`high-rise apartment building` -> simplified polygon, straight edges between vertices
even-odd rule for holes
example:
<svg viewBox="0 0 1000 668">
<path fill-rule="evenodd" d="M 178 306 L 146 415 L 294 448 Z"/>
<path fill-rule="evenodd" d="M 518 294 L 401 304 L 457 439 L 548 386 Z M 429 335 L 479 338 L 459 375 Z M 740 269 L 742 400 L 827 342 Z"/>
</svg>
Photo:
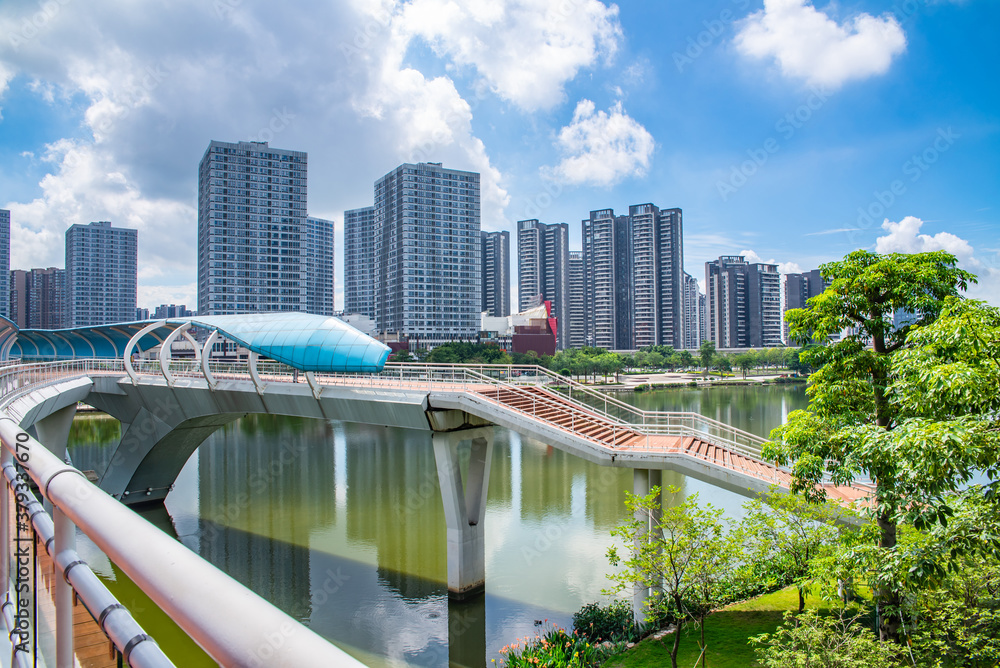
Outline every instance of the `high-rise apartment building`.
<svg viewBox="0 0 1000 668">
<path fill-rule="evenodd" d="M 65 245 L 66 281 L 68 297 L 69 327 L 90 326 L 132 321 L 135 315 L 137 295 L 137 229 L 113 228 L 110 222 L 100 221 L 88 225 L 74 224 L 65 233 Z"/>
<path fill-rule="evenodd" d="M 510 235 L 508 231 L 491 232 L 481 231 L 482 247 L 481 255 L 482 271 L 482 311 L 492 317 L 505 317 L 511 315 L 510 292 Z"/>
<path fill-rule="evenodd" d="M 198 225 L 198 311 L 200 315 L 307 310 L 309 304 L 307 268 L 307 153 L 269 147 L 267 142 L 245 142 L 231 143 L 212 141 L 199 164 Z"/>
<path fill-rule="evenodd" d="M 684 269 L 682 212 L 680 208 L 661 209 L 657 218 L 658 227 L 658 258 L 659 262 L 658 283 L 659 302 L 657 315 L 658 327 L 658 344 L 672 346 L 677 349 L 686 348 L 687 332 L 685 325 L 684 303 L 685 275 Z"/>
<path fill-rule="evenodd" d="M 7 317 L 16 324 L 19 329 L 24 329 L 28 327 L 31 298 L 31 272 L 23 270 L 10 270 L 9 275 L 9 308 Z"/>
<path fill-rule="evenodd" d="M 632 271 L 631 290 L 632 316 L 631 348 L 639 348 L 652 345 L 667 345 L 682 349 L 685 345 L 683 243 L 682 214 L 679 208 L 662 209 L 650 203 L 629 206 L 629 223 Z"/>
<path fill-rule="evenodd" d="M 783 339 L 789 346 L 798 343 L 790 341 L 788 324 L 784 322 L 784 312 L 793 309 L 806 308 L 808 299 L 822 293 L 827 285 L 818 268 L 809 272 L 785 274 L 785 304 L 782 319 L 782 327 Z"/>
<path fill-rule="evenodd" d="M 375 183 L 374 244 L 374 281 L 377 327 L 381 333 L 401 333 L 426 339 L 473 339 L 479 333 L 482 301 L 481 283 L 480 174 L 444 168 L 439 162 L 399 165 Z"/>
<path fill-rule="evenodd" d="M 344 212 L 344 297 L 345 301 L 344 312 L 348 314 L 360 314 L 375 319 L 375 285 L 374 274 L 375 256 L 374 224 L 375 212 L 374 207 L 365 207 Z"/>
<path fill-rule="evenodd" d="M 627 216 L 616 216 L 611 209 L 592 211 L 589 219 L 583 221 L 583 240 L 587 279 L 588 337 L 606 342 L 614 349 L 632 349 L 655 345 L 669 345 L 679 349 L 685 346 L 684 285 L 682 229 L 682 213 L 680 209 L 662 209 L 651 203 L 630 206 Z"/>
<path fill-rule="evenodd" d="M 557 318 L 557 348 L 564 348 L 568 346 L 570 310 L 568 280 L 569 258 L 569 229 L 567 223 L 546 224 L 534 219 L 517 221 L 519 312 L 537 305 L 539 297 L 551 302 L 553 315 Z"/>
<path fill-rule="evenodd" d="M 683 330 L 684 334 L 683 349 L 696 349 L 702 344 L 699 300 L 701 296 L 697 280 L 688 273 L 684 272 L 683 306 L 681 310 L 684 321 Z"/>
<path fill-rule="evenodd" d="M 631 286 L 632 318 L 631 337 L 627 348 L 639 348 L 660 344 L 658 309 L 660 298 L 660 251 L 659 208 L 651 203 L 629 206 L 632 267 Z"/>
<path fill-rule="evenodd" d="M 334 221 L 309 216 L 306 220 L 305 242 L 306 300 L 305 311 L 312 314 L 327 316 L 333 316 L 335 312 L 335 294 L 334 264 L 335 257 L 334 240 Z"/>
<path fill-rule="evenodd" d="M 10 318 L 10 293 L 11 289 L 10 282 L 10 210 L 0 209 L 0 315 Z"/>
<path fill-rule="evenodd" d="M 162 304 L 155 308 L 151 318 L 158 320 L 165 319 L 180 318 L 189 317 L 193 315 L 191 311 L 187 309 L 186 305 Z"/>
<path fill-rule="evenodd" d="M 776 347 L 782 345 L 781 275 L 776 265 L 759 263 L 750 265 L 750 279 L 748 283 L 748 301 L 750 340 L 750 347 Z"/>
<path fill-rule="evenodd" d="M 585 281 L 586 325 L 586 345 L 609 349 L 616 348 L 619 319 L 615 304 L 622 300 L 616 296 L 616 287 L 620 285 L 620 277 L 616 275 L 620 263 L 616 262 L 616 247 L 621 245 L 621 240 L 616 238 L 616 229 L 621 221 L 615 217 L 612 209 L 590 211 L 590 217 L 582 221 L 583 256 L 586 275 Z"/>
<path fill-rule="evenodd" d="M 781 312 L 780 275 L 775 264 L 748 264 L 743 256 L 722 256 L 718 260 L 706 263 L 706 295 L 709 339 L 715 342 L 718 348 L 772 347 L 781 345 Z"/>
<path fill-rule="evenodd" d="M 698 300 L 698 314 L 700 338 L 699 346 L 706 341 L 710 340 L 708 334 L 707 300 L 706 295 L 702 293 L 699 293 Z"/>
<path fill-rule="evenodd" d="M 577 349 L 586 345 L 586 307 L 585 272 L 583 255 L 582 251 L 569 251 L 568 283 L 569 295 L 569 332 L 568 347 Z"/>
<path fill-rule="evenodd" d="M 69 319 L 66 312 L 68 305 L 66 290 L 66 270 L 50 267 L 46 269 L 15 269 L 10 272 L 10 318 L 22 329 L 61 329 L 69 326 Z"/>
</svg>

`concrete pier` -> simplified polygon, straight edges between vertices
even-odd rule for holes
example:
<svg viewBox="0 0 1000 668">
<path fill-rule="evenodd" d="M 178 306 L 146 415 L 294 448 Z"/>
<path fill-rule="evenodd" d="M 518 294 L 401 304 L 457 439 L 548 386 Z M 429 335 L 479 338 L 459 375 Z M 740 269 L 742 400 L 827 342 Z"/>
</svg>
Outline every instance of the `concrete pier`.
<svg viewBox="0 0 1000 668">
<path fill-rule="evenodd" d="M 485 589 L 485 535 L 484 522 L 488 484 L 493 448 L 493 427 L 445 432 L 433 432 L 432 439 L 447 527 L 448 590 L 450 599 L 463 600 L 480 594 Z M 467 472 L 463 479 L 459 459 L 459 446 L 466 441 L 470 442 L 471 453 Z"/>
<path fill-rule="evenodd" d="M 662 488 L 662 471 L 658 469 L 634 469 L 633 493 L 638 496 L 644 496 L 650 493 L 654 487 Z M 636 623 L 644 623 L 646 608 L 646 602 L 652 597 L 662 595 L 662 587 L 637 584 L 633 591 L 633 613 Z M 636 550 L 640 547 L 643 540 L 648 540 L 649 534 L 659 522 L 661 517 L 661 512 L 659 506 L 651 512 L 636 510 L 635 519 L 645 527 L 644 531 L 637 534 L 635 541 Z M 662 495 L 658 497 L 662 503 Z"/>
</svg>

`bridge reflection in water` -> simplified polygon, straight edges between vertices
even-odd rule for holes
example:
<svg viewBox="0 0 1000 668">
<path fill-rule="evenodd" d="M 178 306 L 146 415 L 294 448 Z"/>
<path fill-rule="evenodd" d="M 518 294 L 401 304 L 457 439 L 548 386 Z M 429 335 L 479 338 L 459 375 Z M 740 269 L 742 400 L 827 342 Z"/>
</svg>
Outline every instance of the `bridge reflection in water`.
<svg viewBox="0 0 1000 668">
<path fill-rule="evenodd" d="M 396 661 L 425 666 L 462 665 L 481 666 L 505 643 L 535 631 L 534 619 L 567 625 L 574 609 L 598 597 L 603 586 L 608 529 L 623 518 L 622 493 L 632 487 L 631 471 L 601 467 L 498 428 L 488 496 L 486 595 L 468 602 L 449 602 L 445 552 L 445 523 L 430 435 L 426 432 L 292 418 L 249 416 L 219 431 L 203 445 L 185 468 L 166 504 L 178 536 L 188 546 L 324 636 L 354 651 L 363 650 L 365 663 L 384 666 Z M 71 450 L 76 466 L 96 469 L 116 441 L 117 428 L 96 428 L 114 421 L 77 419 Z M 104 446 L 83 441 L 103 435 Z M 200 665 L 194 655 L 181 663 Z"/>
</svg>

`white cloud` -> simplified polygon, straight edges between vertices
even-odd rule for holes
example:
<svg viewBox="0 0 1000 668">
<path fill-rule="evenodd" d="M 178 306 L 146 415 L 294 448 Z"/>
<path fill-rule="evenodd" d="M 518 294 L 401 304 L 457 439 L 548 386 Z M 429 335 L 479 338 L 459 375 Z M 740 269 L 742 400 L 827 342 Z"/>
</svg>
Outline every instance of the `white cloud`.
<svg viewBox="0 0 1000 668">
<path fill-rule="evenodd" d="M 943 250 L 955 255 L 960 262 L 977 262 L 973 257 L 973 248 L 967 241 L 953 234 L 946 232 L 940 232 L 932 236 L 919 233 L 924 223 L 921 219 L 909 215 L 899 222 L 893 222 L 886 219 L 881 227 L 889 233 L 876 239 L 876 252 L 884 254 L 893 252 L 906 253 L 916 253 Z"/>
<path fill-rule="evenodd" d="M 0 99 L 2 99 L 4 94 L 8 88 L 10 82 L 13 78 L 15 73 L 13 68 L 0 60 Z M 0 121 L 3 121 L 2 107 L 0 107 Z"/>
<path fill-rule="evenodd" d="M 601 186 L 612 186 L 627 177 L 640 177 L 646 174 L 655 146 L 652 135 L 639 123 L 625 113 L 620 101 L 607 112 L 597 111 L 592 101 L 585 99 L 578 103 L 570 124 L 561 129 L 557 143 L 566 156 L 547 176 L 572 185 L 587 184 Z"/>
<path fill-rule="evenodd" d="M 49 145 L 42 159 L 52 164 L 54 171 L 41 181 L 42 194 L 30 202 L 10 202 L 3 207 L 12 210 L 11 267 L 64 266 L 64 237 L 67 226 L 108 219 L 115 226 L 138 229 L 140 269 L 140 285 L 154 267 L 153 276 L 170 279 L 174 274 L 193 276 L 196 270 L 195 233 L 190 223 L 197 215 L 192 205 L 168 199 L 144 197 L 137 187 L 108 154 L 93 145 L 65 139 Z"/>
<path fill-rule="evenodd" d="M 189 310 L 194 310 L 197 303 L 197 283 L 190 283 L 185 285 L 167 286 L 139 285 L 138 289 L 137 302 L 140 307 L 148 308 L 152 311 L 156 306 L 163 304 L 184 304 Z"/>
<path fill-rule="evenodd" d="M 193 307 L 190 289 L 196 272 L 197 166 L 210 140 L 269 139 L 272 146 L 309 151 L 309 213 L 337 220 L 344 209 L 372 204 L 374 180 L 404 161 L 430 160 L 481 173 L 483 227 L 496 230 L 506 225 L 503 209 L 509 200 L 501 174 L 472 128 L 474 106 L 458 92 L 450 76 L 427 76 L 402 61 L 415 35 L 400 25 L 403 12 L 416 11 L 390 0 L 353 0 L 349 3 L 324 3 L 302 12 L 276 12 L 272 7 L 238 2 L 209 3 L 187 0 L 134 7 L 111 0 L 60 4 L 59 13 L 15 48 L 0 38 L 0 96 L 15 76 L 24 78 L 27 90 L 62 113 L 75 113 L 82 106 L 83 136 L 31 148 L 51 169 L 34 194 L 12 198 L 12 259 L 15 267 L 63 265 L 64 231 L 69 224 L 102 220 L 139 229 L 140 306 L 144 299 L 183 299 Z M 26 7 L 0 6 L 0 36 L 19 29 Z M 337 228 L 337 273 L 342 269 L 342 225 Z M 594 34 L 594 54 L 614 52 Z M 576 54 L 581 39 L 567 37 L 566 48 Z M 586 0 L 591 19 L 599 15 L 596 0 Z M 515 95 L 512 82 L 496 88 L 502 95 Z M 562 86 L 566 79 L 550 73 L 548 81 Z M 604 8 L 611 22 L 617 10 Z"/>
<path fill-rule="evenodd" d="M 882 227 L 888 234 L 877 238 L 875 248 L 877 253 L 918 253 L 942 250 L 954 255 L 962 268 L 978 275 L 978 284 L 968 289 L 968 296 L 987 301 L 995 305 L 1000 305 L 1000 255 L 985 258 L 985 261 L 976 256 L 974 248 L 968 241 L 948 232 L 940 232 L 932 236 L 919 233 L 925 222 L 911 215 L 898 222 L 884 220 Z"/>
<path fill-rule="evenodd" d="M 755 251 L 747 249 L 739 252 L 738 255 L 744 256 L 745 260 L 751 264 L 755 264 L 760 263 L 777 265 L 778 271 L 783 274 L 792 273 L 801 273 L 802 270 L 799 264 L 794 262 L 778 262 L 774 259 L 763 260 Z"/>
<path fill-rule="evenodd" d="M 396 130 L 391 136 L 393 152 L 403 160 L 411 162 L 432 161 L 455 167 L 448 157 L 459 155 L 464 168 L 479 172 L 481 176 L 481 204 L 484 227 L 501 226 L 504 220 L 503 211 L 509 201 L 509 195 L 501 185 L 502 175 L 491 163 L 482 140 L 474 136 L 471 125 L 473 116 L 471 105 L 460 95 L 451 79 L 442 76 L 429 79 L 416 69 L 401 65 L 409 38 L 392 28 L 383 49 L 365 53 L 372 70 L 366 90 L 352 99 L 354 109 L 361 115 L 376 119 Z"/>
<path fill-rule="evenodd" d="M 412 0 L 404 5 L 396 25 L 407 34 L 423 38 L 441 55 L 446 55 L 458 66 L 471 65 L 498 95 L 527 111 L 551 108 L 565 100 L 563 85 L 573 79 L 581 68 L 591 66 L 602 57 L 608 61 L 615 53 L 622 34 L 616 5 L 607 6 L 597 0 L 568 0 L 561 2 L 546 0 Z"/>
<path fill-rule="evenodd" d="M 906 37 L 896 18 L 887 14 L 880 18 L 862 12 L 841 25 L 805 0 L 765 0 L 764 9 L 752 14 L 742 21 L 735 42 L 736 48 L 745 55 L 760 59 L 773 58 L 786 76 L 805 80 L 808 84 L 837 88 L 850 80 L 863 79 L 886 72 L 895 56 L 906 49 Z"/>
</svg>

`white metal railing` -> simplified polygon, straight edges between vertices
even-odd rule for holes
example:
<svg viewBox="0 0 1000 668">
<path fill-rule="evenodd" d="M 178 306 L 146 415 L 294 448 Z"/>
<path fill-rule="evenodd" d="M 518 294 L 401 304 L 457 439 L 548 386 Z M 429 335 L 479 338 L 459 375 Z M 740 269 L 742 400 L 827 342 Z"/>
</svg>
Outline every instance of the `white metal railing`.
<svg viewBox="0 0 1000 668">
<path fill-rule="evenodd" d="M 92 612 L 97 611 L 101 628 L 129 665 L 156 668 L 173 665 L 112 596 L 75 552 L 75 524 L 202 648 L 221 665 L 363 666 L 357 661 L 179 543 L 86 480 L 81 472 L 66 464 L 18 426 L 9 415 L 12 402 L 38 388 L 74 378 L 101 375 L 125 376 L 124 361 L 119 359 L 92 359 L 3 366 L 0 371 L 0 461 L 4 486 L 0 493 L 0 582 L 6 590 L 10 576 L 10 524 L 8 520 L 12 492 L 16 492 L 18 503 L 28 506 L 31 522 L 54 561 L 58 573 L 54 598 L 56 619 L 56 666 L 73 666 L 73 590 Z M 19 623 L 11 613 L 10 595 L 3 591 L 0 617 L 12 639 L 19 636 Z M 54 509 L 50 518 L 24 484 L 29 476 Z M 22 668 L 34 664 L 36 657 L 15 647 L 11 663 Z"/>
<path fill-rule="evenodd" d="M 696 436 L 704 435 L 745 455 L 758 457 L 765 439 L 722 422 L 692 412 L 646 411 L 593 388 L 539 366 L 516 365 L 396 364 L 389 363 L 378 373 L 315 373 L 317 383 L 328 385 L 394 386 L 428 390 L 446 385 L 460 386 L 465 389 L 472 385 L 492 385 L 497 387 L 542 386 L 558 392 L 581 410 L 595 413 L 613 423 L 628 427 L 643 435 Z M 0 369 L 0 394 L 6 399 L 9 391 L 26 390 L 56 379 L 93 374 L 125 374 L 122 359 L 92 359 L 29 364 L 17 369 Z M 256 366 L 264 382 L 306 382 L 305 374 L 275 361 L 259 361 Z M 213 362 L 208 365 L 215 379 L 249 379 L 247 362 Z M 196 360 L 170 360 L 168 369 L 174 377 L 204 378 L 201 366 Z M 158 359 L 142 359 L 132 363 L 138 374 L 163 377 Z"/>
<path fill-rule="evenodd" d="M 494 365 L 389 363 L 378 373 L 314 373 L 313 378 L 319 385 L 341 385 L 429 391 L 449 388 L 475 392 L 483 400 L 502 405 L 509 410 L 517 410 L 481 392 L 485 388 L 505 389 L 516 392 L 527 387 L 541 387 L 558 394 L 562 401 L 532 392 L 530 398 L 534 405 L 564 411 L 569 419 L 569 425 L 549 421 L 580 436 L 612 448 L 620 435 L 627 431 L 647 437 L 640 442 L 633 441 L 631 446 L 655 450 L 663 449 L 652 436 L 694 436 L 760 462 L 761 448 L 766 439 L 694 412 L 646 411 L 599 390 L 535 365 Z M 100 374 L 124 375 L 124 365 L 122 359 L 93 359 L 23 365 L 23 375 L 12 369 L 0 369 L 0 407 L 4 407 L 9 400 L 39 385 L 70 377 Z M 256 367 L 263 382 L 307 382 L 306 374 L 272 360 L 258 360 Z M 208 367 L 216 380 L 249 380 L 250 373 L 247 361 L 211 361 Z M 167 367 L 174 378 L 204 378 L 202 367 L 196 360 L 173 359 Z M 577 422 L 590 426 L 592 419 L 606 420 L 612 432 L 612 439 L 597 438 L 576 429 Z M 136 374 L 163 378 L 159 359 L 141 359 L 133 362 Z M 767 463 L 777 476 L 779 468 Z M 529 413 L 537 419 L 537 409 Z"/>
</svg>

